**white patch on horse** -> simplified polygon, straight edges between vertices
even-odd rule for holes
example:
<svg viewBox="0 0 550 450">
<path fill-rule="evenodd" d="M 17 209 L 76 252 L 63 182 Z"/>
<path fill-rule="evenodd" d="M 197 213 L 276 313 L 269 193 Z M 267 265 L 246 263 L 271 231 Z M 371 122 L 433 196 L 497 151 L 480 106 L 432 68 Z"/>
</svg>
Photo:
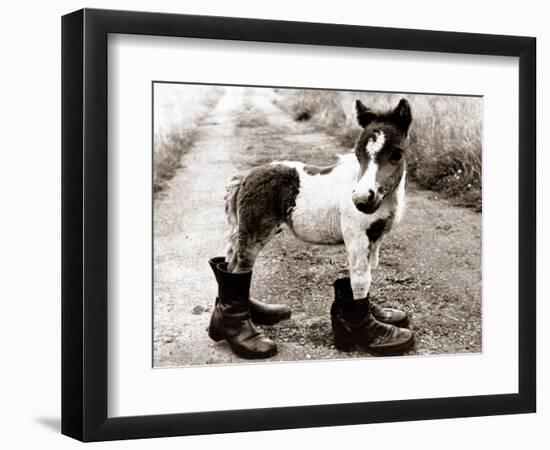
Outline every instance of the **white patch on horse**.
<svg viewBox="0 0 550 450">
<path fill-rule="evenodd" d="M 355 195 L 361 197 L 368 196 L 369 191 L 377 192 L 377 186 L 376 177 L 379 167 L 377 163 L 373 160 L 369 161 L 367 169 L 358 183 L 355 189 Z"/>
<path fill-rule="evenodd" d="M 366 146 L 366 150 L 369 155 L 372 159 L 383 147 L 385 143 L 385 136 L 384 132 L 380 131 L 375 133 L 374 139 L 369 139 L 369 140 Z"/>
<path fill-rule="evenodd" d="M 295 235 L 300 239 L 307 242 L 321 244 L 338 244 L 343 242 L 340 220 L 341 216 L 341 204 L 349 198 L 353 186 L 355 173 L 357 169 L 357 161 L 353 154 L 353 158 L 342 158 L 340 162 L 330 173 L 310 175 L 304 169 L 304 163 L 293 161 L 282 161 L 274 163 L 295 168 L 298 172 L 300 180 L 300 187 L 291 216 L 291 228 Z"/>
</svg>

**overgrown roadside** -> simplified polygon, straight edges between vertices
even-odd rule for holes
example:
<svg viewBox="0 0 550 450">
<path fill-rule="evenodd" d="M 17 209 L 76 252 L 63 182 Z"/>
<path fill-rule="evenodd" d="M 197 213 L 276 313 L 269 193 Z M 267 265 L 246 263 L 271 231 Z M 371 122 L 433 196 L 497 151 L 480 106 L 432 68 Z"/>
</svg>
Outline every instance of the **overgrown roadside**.
<svg viewBox="0 0 550 450">
<path fill-rule="evenodd" d="M 154 193 L 158 192 L 166 188 L 168 181 L 174 177 L 177 169 L 182 168 L 181 161 L 183 156 L 191 147 L 197 138 L 201 122 L 214 108 L 223 92 L 221 89 L 214 89 L 207 87 L 200 89 L 196 87 L 183 84 L 155 83 L 154 106 L 154 116 L 155 120 L 154 127 Z"/>
</svg>

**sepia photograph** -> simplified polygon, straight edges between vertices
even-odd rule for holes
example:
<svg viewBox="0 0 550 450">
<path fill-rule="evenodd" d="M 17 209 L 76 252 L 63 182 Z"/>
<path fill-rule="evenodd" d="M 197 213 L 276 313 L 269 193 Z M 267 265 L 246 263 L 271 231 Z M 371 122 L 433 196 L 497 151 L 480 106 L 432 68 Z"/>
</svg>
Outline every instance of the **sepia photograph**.
<svg viewBox="0 0 550 450">
<path fill-rule="evenodd" d="M 152 82 L 153 178 L 153 368 L 198 365 L 333 360 L 352 358 L 482 354 L 482 183 L 483 97 L 444 94 L 196 84 L 170 81 Z"/>
</svg>

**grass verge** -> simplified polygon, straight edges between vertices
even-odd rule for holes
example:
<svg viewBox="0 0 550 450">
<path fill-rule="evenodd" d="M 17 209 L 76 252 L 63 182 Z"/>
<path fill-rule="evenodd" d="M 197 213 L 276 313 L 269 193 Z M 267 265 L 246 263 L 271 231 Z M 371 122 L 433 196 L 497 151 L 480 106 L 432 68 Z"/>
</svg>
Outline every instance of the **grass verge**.
<svg viewBox="0 0 550 450">
<path fill-rule="evenodd" d="M 181 165 L 181 158 L 193 144 L 198 135 L 197 126 L 216 105 L 223 91 L 215 87 L 159 83 L 154 85 L 154 140 L 153 144 L 154 158 L 154 172 L 153 189 L 155 193 L 161 191 L 167 187 L 168 183 L 174 176 L 177 170 Z"/>
</svg>

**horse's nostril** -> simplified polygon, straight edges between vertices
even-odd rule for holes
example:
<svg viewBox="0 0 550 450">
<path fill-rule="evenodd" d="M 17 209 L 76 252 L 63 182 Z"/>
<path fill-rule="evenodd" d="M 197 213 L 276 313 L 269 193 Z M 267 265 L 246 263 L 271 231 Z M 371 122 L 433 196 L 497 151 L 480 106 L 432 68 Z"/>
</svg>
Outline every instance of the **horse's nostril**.
<svg viewBox="0 0 550 450">
<path fill-rule="evenodd" d="M 371 202 L 373 201 L 375 196 L 375 192 L 372 190 L 370 190 L 368 191 L 367 202 Z"/>
<path fill-rule="evenodd" d="M 367 210 L 368 206 L 368 204 L 364 202 L 358 202 L 360 203 L 356 203 L 356 208 L 360 211 L 365 212 Z"/>
</svg>

